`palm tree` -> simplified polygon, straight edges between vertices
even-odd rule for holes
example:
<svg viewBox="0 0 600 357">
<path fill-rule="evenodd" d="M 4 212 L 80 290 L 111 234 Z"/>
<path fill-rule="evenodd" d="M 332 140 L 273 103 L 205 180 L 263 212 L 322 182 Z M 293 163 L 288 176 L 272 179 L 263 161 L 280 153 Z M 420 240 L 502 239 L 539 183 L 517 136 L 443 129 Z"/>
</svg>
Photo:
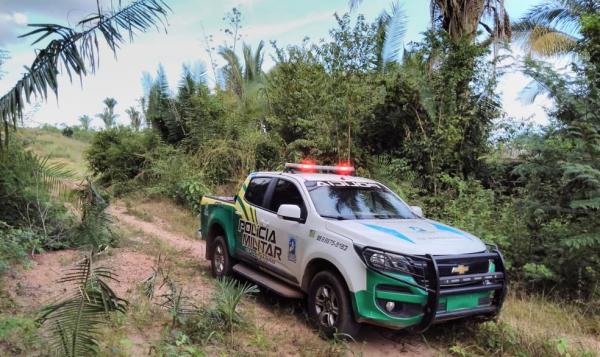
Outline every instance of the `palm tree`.
<svg viewBox="0 0 600 357">
<path fill-rule="evenodd" d="M 248 82 L 249 81 L 260 80 L 263 74 L 262 67 L 264 55 L 263 51 L 264 47 L 264 42 L 260 41 L 256 50 L 253 54 L 251 46 L 244 43 L 243 46 L 244 68 L 244 80 Z"/>
<path fill-rule="evenodd" d="M 114 113 L 114 109 L 117 103 L 117 101 L 113 98 L 108 97 L 104 99 L 103 103 L 106 105 L 102 113 L 95 114 L 100 119 L 104 122 L 106 129 L 110 129 L 113 126 L 118 115 Z"/>
<path fill-rule="evenodd" d="M 34 29 L 20 37 L 36 36 L 33 45 L 45 39 L 48 46 L 37 51 L 34 60 L 22 77 L 9 91 L 0 98 L 0 122 L 4 127 L 6 144 L 8 143 L 9 127 L 15 128 L 25 108 L 26 103 L 30 103 L 32 98 L 46 99 L 50 88 L 56 95 L 58 88 L 57 75 L 62 72 L 68 74 L 71 79 L 73 74 L 81 77 L 94 72 L 99 63 L 100 42 L 104 42 L 115 54 L 123 43 L 133 40 L 135 32 L 144 32 L 153 27 L 158 28 L 166 23 L 166 17 L 170 10 L 169 6 L 162 0 L 135 0 L 124 6 L 116 5 L 105 11 L 99 5 L 97 11 L 78 21 L 74 27 L 55 24 L 30 24 Z"/>
<path fill-rule="evenodd" d="M 443 30 L 449 35 L 452 40 L 457 41 L 465 39 L 472 41 L 476 39 L 479 29 L 482 28 L 490 35 L 490 39 L 485 43 L 507 40 L 511 37 L 510 21 L 504 5 L 504 0 L 430 0 L 431 18 L 432 29 L 437 30 Z M 356 7 L 364 0 L 350 0 L 349 3 L 352 10 Z"/>
<path fill-rule="evenodd" d="M 81 124 L 81 127 L 86 131 L 88 131 L 91 123 L 92 119 L 89 115 L 83 115 L 79 117 L 79 120 Z"/>
<path fill-rule="evenodd" d="M 135 131 L 139 131 L 141 124 L 142 119 L 141 114 L 135 107 L 131 106 L 125 110 L 129 117 L 131 121 L 131 124 Z"/>
<path fill-rule="evenodd" d="M 232 49 L 224 47 L 220 49 L 219 53 L 225 60 L 227 64 L 223 70 L 225 76 L 226 88 L 233 91 L 241 99 L 244 95 L 244 89 L 247 84 L 252 82 L 261 81 L 263 74 L 262 67 L 264 54 L 263 53 L 265 43 L 261 40 L 254 53 L 248 44 L 243 44 L 243 53 L 244 61 L 243 66 L 237 54 Z"/>
<path fill-rule="evenodd" d="M 430 0 L 432 29 L 437 30 L 443 30 L 455 41 L 466 39 L 471 41 L 475 40 L 480 28 L 483 28 L 490 36 L 491 41 L 496 42 L 510 39 L 511 35 L 510 21 L 504 5 L 504 0 Z"/>
<path fill-rule="evenodd" d="M 533 6 L 529 10 L 519 21 L 513 24 L 513 30 L 515 39 L 522 44 L 525 50 L 532 54 L 542 56 L 553 56 L 569 54 L 574 52 L 580 33 L 580 20 L 582 16 L 587 13 L 592 13 L 600 11 L 600 3 L 596 0 L 554 0 Z"/>
</svg>

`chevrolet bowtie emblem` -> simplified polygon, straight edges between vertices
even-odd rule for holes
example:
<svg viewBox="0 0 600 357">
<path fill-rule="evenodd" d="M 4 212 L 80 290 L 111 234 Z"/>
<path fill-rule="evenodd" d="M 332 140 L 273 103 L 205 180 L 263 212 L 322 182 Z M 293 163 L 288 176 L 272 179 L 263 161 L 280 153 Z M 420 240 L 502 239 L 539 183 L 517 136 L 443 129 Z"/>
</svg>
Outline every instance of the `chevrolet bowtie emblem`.
<svg viewBox="0 0 600 357">
<path fill-rule="evenodd" d="M 469 271 L 469 266 L 461 265 L 459 265 L 452 268 L 451 273 L 456 273 L 461 275 L 464 274 Z"/>
</svg>

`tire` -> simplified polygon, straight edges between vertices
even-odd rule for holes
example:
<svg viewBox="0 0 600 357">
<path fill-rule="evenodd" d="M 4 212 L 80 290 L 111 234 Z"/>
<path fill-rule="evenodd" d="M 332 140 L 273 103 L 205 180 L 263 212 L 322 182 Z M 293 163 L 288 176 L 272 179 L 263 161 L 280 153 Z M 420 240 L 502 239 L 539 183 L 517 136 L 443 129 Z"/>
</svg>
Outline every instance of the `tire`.
<svg viewBox="0 0 600 357">
<path fill-rule="evenodd" d="M 349 338 L 353 339 L 357 336 L 361 326 L 355 321 L 352 306 L 347 289 L 341 277 L 337 274 L 330 271 L 321 271 L 314 276 L 310 284 L 308 294 L 308 314 L 312 322 L 326 338 Z"/>
<path fill-rule="evenodd" d="M 223 236 L 217 236 L 213 244 L 211 259 L 211 270 L 213 278 L 222 278 L 230 275 L 233 261 L 228 252 L 227 245 Z"/>
</svg>

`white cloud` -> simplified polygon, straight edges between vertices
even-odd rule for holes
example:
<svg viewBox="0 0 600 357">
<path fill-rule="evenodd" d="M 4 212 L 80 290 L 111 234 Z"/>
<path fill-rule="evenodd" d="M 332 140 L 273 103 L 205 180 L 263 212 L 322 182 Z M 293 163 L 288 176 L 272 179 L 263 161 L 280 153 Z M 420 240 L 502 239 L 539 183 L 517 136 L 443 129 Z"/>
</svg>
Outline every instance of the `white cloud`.
<svg viewBox="0 0 600 357">
<path fill-rule="evenodd" d="M 303 28 L 314 23 L 333 19 L 333 11 L 327 11 L 325 12 L 315 13 L 295 20 L 271 24 L 250 25 L 243 30 L 244 36 L 250 39 L 260 39 L 269 38 L 301 28 Z"/>
<path fill-rule="evenodd" d="M 27 24 L 28 20 L 27 16 L 20 12 L 0 12 L 0 45 L 5 45 L 5 44 L 16 40 L 17 36 L 17 32 L 21 30 L 23 26 Z"/>
<path fill-rule="evenodd" d="M 27 24 L 28 20 L 26 15 L 22 13 L 18 12 L 14 12 L 16 13 L 13 13 L 13 20 L 16 24 L 23 25 Z"/>
</svg>

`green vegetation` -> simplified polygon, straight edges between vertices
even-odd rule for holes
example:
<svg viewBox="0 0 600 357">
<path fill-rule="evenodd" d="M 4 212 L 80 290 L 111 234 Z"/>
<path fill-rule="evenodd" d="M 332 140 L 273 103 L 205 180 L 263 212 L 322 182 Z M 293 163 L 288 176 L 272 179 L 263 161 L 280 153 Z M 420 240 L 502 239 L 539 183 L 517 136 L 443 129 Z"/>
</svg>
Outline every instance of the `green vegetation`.
<svg viewBox="0 0 600 357">
<path fill-rule="evenodd" d="M 50 335 L 50 349 L 56 351 L 57 355 L 76 356 L 94 354 L 98 345 L 96 338 L 98 327 L 111 312 L 126 313 L 127 301 L 118 297 L 108 284 L 112 280 L 116 280 L 114 273 L 108 268 L 93 266 L 93 255 L 89 255 L 71 269 L 60 279 L 59 283 L 70 284 L 72 291 L 66 291 L 66 297 L 54 304 L 44 307 L 38 320 L 41 324 L 45 325 Z"/>
<path fill-rule="evenodd" d="M 409 202 L 423 206 L 426 215 L 464 229 L 501 248 L 507 260 L 513 290 L 498 321 L 444 325 L 425 333 L 424 339 L 454 355 L 592 356 L 599 345 L 600 316 L 600 10 L 593 1 L 558 1 L 532 8 L 530 15 L 511 26 L 519 40 L 535 55 L 575 54 L 569 74 L 559 73 L 548 64 L 529 57 L 523 63 L 524 72 L 534 80 L 526 93 L 533 97 L 543 92 L 555 101 L 548 126 L 527 130 L 505 118 L 495 84 L 501 71 L 498 47 L 512 34 L 502 1 L 433 1 L 433 27 L 401 52 L 402 12 L 398 7 L 370 23 L 361 16 L 341 15 L 328 40 L 281 47 L 272 42 L 276 65 L 265 74 L 262 67 L 266 44 L 242 44 L 242 13 L 236 9 L 226 16 L 228 43 L 218 50 L 206 49 L 214 56 L 222 56 L 227 65 L 221 70 L 210 64 L 217 85 L 213 88 L 206 83 L 207 72 L 196 73 L 185 66 L 173 95 L 160 65 L 147 96 L 140 100 L 142 111 L 129 107 L 130 127 L 114 126 L 116 99 L 107 98 L 102 116 L 106 130 L 91 131 L 89 115 L 80 117 L 81 127 L 21 129 L 14 140 L 4 131 L 0 156 L 0 273 L 5 275 L 34 253 L 80 246 L 98 253 L 116 245 L 118 237 L 106 213 L 109 197 L 88 181 L 73 194 L 72 186 L 88 174 L 115 199 L 125 199 L 125 212 L 147 224 L 161 222 L 171 231 L 193 238 L 199 201 L 204 193 L 231 194 L 250 171 L 281 169 L 283 162 L 310 159 L 326 164 L 351 161 L 359 173 L 385 182 Z M 153 276 L 132 293 L 135 299 L 129 314 L 106 314 L 108 310 L 124 311 L 124 302 L 98 277 L 110 279 L 113 275 L 102 267 L 94 273 L 89 260 L 75 272 L 81 289 L 65 304 L 52 305 L 46 323 L 57 335 L 40 330 L 32 315 L 17 312 L 12 301 L 0 294 L 0 352 L 25 355 L 41 348 L 41 341 L 50 336 L 64 356 L 83 351 L 111 355 L 141 354 L 130 337 L 132 326 L 138 330 L 158 324 L 153 350 L 162 355 L 281 353 L 273 340 L 284 342 L 289 336 L 266 337 L 265 327 L 250 320 L 243 298 L 256 289 L 230 281 L 217 282 L 208 302 L 197 307 L 186 286 L 172 277 L 179 273 L 197 276 L 204 268 L 184 259 L 165 264 L 160 257 Z M 125 247 L 151 256 L 182 254 L 155 237 L 141 242 L 132 238 L 147 235 L 122 227 Z M 0 111 L 6 128 L 22 106 L 13 103 L 14 93 L 43 93 L 21 85 L 0 100 Z M 346 342 L 318 343 L 302 335 L 305 350 L 324 355 L 349 353 Z M 166 12 L 159 6 L 134 29 L 144 29 Z M 273 310 L 300 324 L 302 319 L 279 306 Z M 78 74 L 85 74 L 77 61 L 66 64 Z M 55 26 L 42 28 L 38 34 L 57 34 Z M 44 85 L 55 88 L 49 78 L 43 77 Z M 77 314 L 88 314 L 95 318 L 77 319 Z"/>
</svg>

